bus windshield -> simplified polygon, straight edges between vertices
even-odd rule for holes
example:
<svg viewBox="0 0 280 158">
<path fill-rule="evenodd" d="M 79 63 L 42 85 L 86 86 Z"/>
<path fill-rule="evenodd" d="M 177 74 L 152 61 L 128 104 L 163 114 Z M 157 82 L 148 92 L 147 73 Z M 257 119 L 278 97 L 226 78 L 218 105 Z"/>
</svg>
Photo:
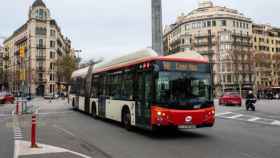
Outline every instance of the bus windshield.
<svg viewBox="0 0 280 158">
<path fill-rule="evenodd" d="M 156 102 L 163 106 L 168 106 L 180 108 L 193 108 L 195 105 L 200 107 L 205 104 L 209 104 L 211 98 L 210 73 L 187 72 L 169 72 L 159 72 L 158 78 L 156 81 Z"/>
</svg>

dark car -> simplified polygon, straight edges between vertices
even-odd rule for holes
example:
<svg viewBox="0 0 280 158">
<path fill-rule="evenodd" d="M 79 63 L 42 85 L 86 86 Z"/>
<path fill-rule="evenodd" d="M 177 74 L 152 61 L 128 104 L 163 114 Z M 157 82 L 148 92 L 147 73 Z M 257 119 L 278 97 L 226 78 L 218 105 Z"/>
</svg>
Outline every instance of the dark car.
<svg viewBox="0 0 280 158">
<path fill-rule="evenodd" d="M 7 104 L 12 103 L 13 104 L 15 100 L 15 97 L 9 93 L 7 92 L 0 92 L 0 104 Z"/>
<path fill-rule="evenodd" d="M 242 98 L 239 93 L 235 92 L 227 92 L 219 98 L 219 105 L 233 105 L 242 106 Z"/>
</svg>

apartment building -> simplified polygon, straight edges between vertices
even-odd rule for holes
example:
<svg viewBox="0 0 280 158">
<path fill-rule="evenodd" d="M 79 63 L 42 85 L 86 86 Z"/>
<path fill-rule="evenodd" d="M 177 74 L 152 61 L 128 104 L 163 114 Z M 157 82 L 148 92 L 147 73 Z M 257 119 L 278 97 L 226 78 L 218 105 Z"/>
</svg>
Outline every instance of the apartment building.
<svg viewBox="0 0 280 158">
<path fill-rule="evenodd" d="M 254 59 L 252 45 L 252 20 L 237 10 L 221 6 L 216 6 L 210 1 L 200 1 L 198 8 L 188 13 L 183 13 L 179 16 L 177 18 L 175 23 L 167 26 L 164 29 L 164 51 L 166 55 L 183 51 L 194 50 L 199 52 L 210 60 L 213 64 L 213 73 L 214 87 L 216 96 L 220 95 L 225 91 L 239 91 L 245 95 L 248 90 L 252 90 L 255 81 L 254 72 L 254 64 L 252 64 Z"/>
<path fill-rule="evenodd" d="M 0 44 L 0 91 L 1 91 L 4 85 L 3 82 L 4 84 L 4 49 Z"/>
<path fill-rule="evenodd" d="M 259 91 L 272 87 L 279 87 L 280 85 L 280 28 L 277 28 L 267 24 L 268 25 L 260 24 L 253 24 L 252 31 L 253 29 L 253 46 L 256 53 L 256 87 Z"/>
<path fill-rule="evenodd" d="M 22 92 L 40 95 L 48 95 L 57 92 L 61 84 L 57 76 L 57 68 L 55 63 L 57 59 L 65 55 L 73 55 L 73 49 L 71 49 L 71 41 L 63 35 L 60 28 L 55 20 L 51 18 L 50 11 L 42 0 L 35 0 L 35 1 L 30 8 L 27 22 L 20 27 L 9 37 L 4 42 L 5 51 L 4 54 L 8 57 L 7 67 L 9 83 L 8 88 L 13 92 L 17 92 L 22 91 Z"/>
</svg>

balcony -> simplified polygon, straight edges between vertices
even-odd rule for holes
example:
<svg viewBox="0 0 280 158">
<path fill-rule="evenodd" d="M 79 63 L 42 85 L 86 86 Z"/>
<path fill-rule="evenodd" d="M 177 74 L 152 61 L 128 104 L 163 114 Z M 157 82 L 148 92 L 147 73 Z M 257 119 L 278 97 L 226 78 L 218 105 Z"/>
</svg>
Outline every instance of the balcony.
<svg viewBox="0 0 280 158">
<path fill-rule="evenodd" d="M 246 34 L 235 33 L 231 35 L 233 36 L 231 37 L 236 38 L 240 38 L 247 39 L 251 39 L 251 36 Z"/>
<path fill-rule="evenodd" d="M 208 34 L 202 34 L 200 35 L 195 35 L 195 37 L 196 39 L 207 38 L 208 40 L 209 36 Z M 212 34 L 211 37 L 214 38 L 216 36 Z"/>
<path fill-rule="evenodd" d="M 253 43 L 249 42 L 245 42 L 238 41 L 231 43 L 235 46 L 239 46 L 248 47 L 253 47 Z"/>
<path fill-rule="evenodd" d="M 38 55 L 37 57 L 36 55 L 36 60 L 46 60 L 46 56 L 42 55 Z"/>
<path fill-rule="evenodd" d="M 209 42 L 208 41 L 205 41 L 201 42 L 196 42 L 194 43 L 194 47 L 208 47 L 209 46 Z M 212 41 L 212 46 L 216 45 L 218 43 L 216 41 Z"/>
<path fill-rule="evenodd" d="M 43 78 L 38 78 L 37 80 L 36 78 L 36 83 L 42 84 L 47 82 L 47 80 Z"/>
<path fill-rule="evenodd" d="M 36 71 L 39 72 L 45 72 L 46 71 L 44 67 L 36 67 Z"/>
<path fill-rule="evenodd" d="M 46 46 L 44 45 L 40 45 L 40 44 L 36 46 L 38 50 L 39 49 L 46 49 Z"/>
</svg>

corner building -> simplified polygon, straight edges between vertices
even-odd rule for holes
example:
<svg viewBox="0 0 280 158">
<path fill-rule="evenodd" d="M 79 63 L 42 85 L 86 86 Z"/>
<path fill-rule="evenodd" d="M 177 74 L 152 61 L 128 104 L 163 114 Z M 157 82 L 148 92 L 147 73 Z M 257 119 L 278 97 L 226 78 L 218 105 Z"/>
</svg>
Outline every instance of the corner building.
<svg viewBox="0 0 280 158">
<path fill-rule="evenodd" d="M 252 90 L 255 81 L 254 72 L 253 56 L 252 43 L 252 20 L 236 10 L 220 6 L 216 6 L 210 1 L 204 1 L 199 2 L 199 7 L 187 14 L 182 13 L 177 19 L 175 23 L 165 27 L 164 32 L 164 52 L 167 54 L 171 54 L 183 51 L 194 50 L 209 58 L 213 64 L 214 84 L 215 95 L 218 96 L 227 91 L 238 91 L 244 95 L 246 94 L 248 90 Z"/>
<path fill-rule="evenodd" d="M 256 57 L 256 87 L 258 91 L 263 91 L 266 89 L 273 87 L 279 87 L 280 85 L 280 28 L 274 27 L 270 25 L 258 24 L 254 24 L 253 27 L 253 46 L 256 53 L 255 55 Z"/>
<path fill-rule="evenodd" d="M 55 20 L 51 18 L 50 11 L 42 0 L 36 0 L 30 8 L 27 22 L 15 31 L 9 38 L 4 41 L 5 55 L 9 58 L 7 67 L 9 83 L 9 88 L 11 92 L 20 92 L 30 93 L 33 95 L 46 95 L 54 93 L 58 91 L 59 87 L 62 83 L 58 82 L 57 75 L 57 68 L 55 63 L 57 59 L 65 55 L 74 55 L 73 51 L 71 48 L 71 41 L 63 35 L 60 28 Z"/>
</svg>

